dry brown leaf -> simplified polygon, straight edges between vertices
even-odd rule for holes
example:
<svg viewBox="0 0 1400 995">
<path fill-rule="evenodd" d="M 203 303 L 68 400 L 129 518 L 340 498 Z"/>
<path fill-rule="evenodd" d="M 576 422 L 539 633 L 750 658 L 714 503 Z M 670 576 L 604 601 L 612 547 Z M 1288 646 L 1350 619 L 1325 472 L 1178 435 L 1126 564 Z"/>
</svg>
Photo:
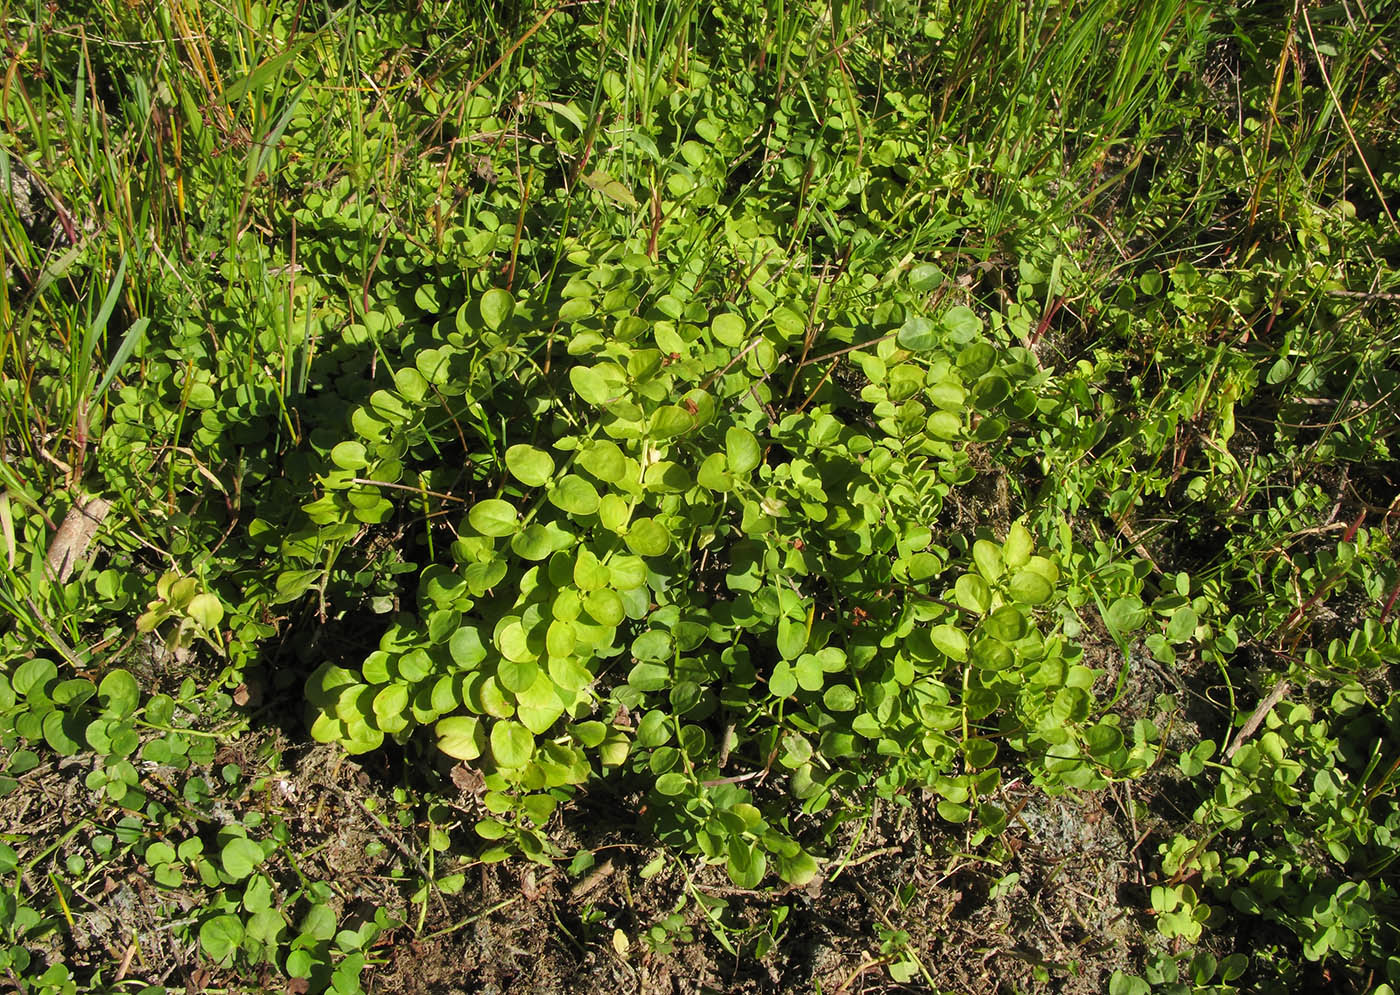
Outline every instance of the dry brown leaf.
<svg viewBox="0 0 1400 995">
<path fill-rule="evenodd" d="M 465 794 L 476 795 L 480 794 L 485 788 L 484 778 L 480 771 L 470 767 L 463 763 L 459 763 L 452 768 L 450 776 L 454 784 Z"/>
<path fill-rule="evenodd" d="M 91 496 L 79 499 L 68 512 L 50 544 L 47 554 L 48 566 L 60 584 L 66 582 L 73 572 L 78 562 L 84 558 L 95 535 L 111 507 L 111 502 L 103 498 Z"/>
<path fill-rule="evenodd" d="M 250 706 L 255 707 L 261 705 L 265 696 L 263 682 L 254 676 L 238 685 L 232 694 L 233 702 L 240 707 Z"/>
</svg>

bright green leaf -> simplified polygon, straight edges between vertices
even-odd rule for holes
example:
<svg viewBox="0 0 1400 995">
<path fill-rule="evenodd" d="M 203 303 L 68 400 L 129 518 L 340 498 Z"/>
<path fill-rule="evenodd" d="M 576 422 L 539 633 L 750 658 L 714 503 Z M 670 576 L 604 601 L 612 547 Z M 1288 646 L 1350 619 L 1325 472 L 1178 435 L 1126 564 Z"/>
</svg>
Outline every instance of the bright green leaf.
<svg viewBox="0 0 1400 995">
<path fill-rule="evenodd" d="M 735 426 L 726 430 L 726 457 L 730 472 L 739 475 L 747 474 L 759 465 L 761 458 L 761 451 L 756 437 L 746 429 Z"/>
<path fill-rule="evenodd" d="M 507 768 L 521 768 L 529 761 L 534 752 L 535 742 L 534 735 L 522 724 L 508 720 L 496 721 L 491 731 L 490 740 L 492 755 L 497 765 Z"/>
<path fill-rule="evenodd" d="M 510 447 L 505 454 L 505 461 L 507 468 L 516 479 L 530 487 L 542 487 L 551 477 L 555 468 L 554 460 L 547 452 L 527 444 L 518 444 Z"/>
<path fill-rule="evenodd" d="M 469 761 L 477 759 L 481 754 L 485 744 L 480 722 L 475 716 L 452 716 L 438 721 L 435 727 L 438 748 L 444 753 L 458 760 Z"/>
<path fill-rule="evenodd" d="M 568 513 L 577 516 L 586 516 L 595 513 L 599 507 L 599 496 L 594 486 L 581 476 L 574 474 L 565 474 L 548 493 L 548 498 L 551 504 Z"/>
</svg>

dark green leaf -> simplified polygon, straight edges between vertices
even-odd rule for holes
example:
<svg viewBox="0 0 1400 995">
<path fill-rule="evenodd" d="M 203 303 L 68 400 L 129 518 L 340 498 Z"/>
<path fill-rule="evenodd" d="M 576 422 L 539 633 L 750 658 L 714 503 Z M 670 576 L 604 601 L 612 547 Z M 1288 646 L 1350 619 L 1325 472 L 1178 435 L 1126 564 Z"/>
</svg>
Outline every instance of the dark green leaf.
<svg viewBox="0 0 1400 995">
<path fill-rule="evenodd" d="M 128 671 L 121 669 L 113 669 L 104 676 L 98 688 L 98 701 L 110 717 L 119 719 L 127 717 L 135 711 L 140 699 L 140 689 L 135 679 Z"/>
<path fill-rule="evenodd" d="M 485 292 L 480 301 L 480 309 L 483 319 L 488 327 L 493 330 L 499 329 L 502 324 L 510 318 L 514 310 L 515 302 L 510 292 L 499 288 L 495 288 Z"/>
<path fill-rule="evenodd" d="M 928 351 L 938 346 L 938 339 L 934 324 L 927 318 L 920 316 L 910 316 L 899 329 L 896 341 L 902 348 L 917 352 Z"/>
</svg>

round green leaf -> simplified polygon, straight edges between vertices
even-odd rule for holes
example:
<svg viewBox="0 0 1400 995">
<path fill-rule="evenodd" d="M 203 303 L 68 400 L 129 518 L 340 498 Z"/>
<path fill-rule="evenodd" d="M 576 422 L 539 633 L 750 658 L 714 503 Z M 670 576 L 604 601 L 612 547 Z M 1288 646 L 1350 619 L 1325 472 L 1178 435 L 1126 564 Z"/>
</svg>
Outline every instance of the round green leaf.
<svg viewBox="0 0 1400 995">
<path fill-rule="evenodd" d="M 372 684 L 389 684 L 389 655 L 381 649 L 376 649 L 371 655 L 366 656 L 360 666 L 360 676 Z"/>
<path fill-rule="evenodd" d="M 986 633 L 1004 642 L 1014 642 L 1022 638 L 1028 630 L 1028 624 L 1022 612 L 1012 605 L 1003 605 L 990 615 L 983 624 Z"/>
<path fill-rule="evenodd" d="M 1115 600 L 1105 612 L 1104 619 L 1109 628 L 1119 634 L 1126 634 L 1136 630 L 1146 621 L 1148 614 L 1141 601 L 1138 597 L 1130 595 Z"/>
<path fill-rule="evenodd" d="M 602 588 L 591 592 L 584 598 L 583 605 L 585 612 L 602 626 L 617 626 L 625 616 L 625 610 L 621 597 L 612 589 Z"/>
<path fill-rule="evenodd" d="M 435 727 L 438 748 L 446 754 L 458 760 L 469 761 L 477 759 L 481 755 L 484 745 L 484 737 L 479 720 L 473 716 L 452 716 L 438 721 Z"/>
<path fill-rule="evenodd" d="M 955 598 L 957 603 L 961 608 L 984 615 L 990 607 L 991 597 L 991 592 L 986 582 L 979 576 L 972 574 L 966 574 L 958 578 L 955 584 Z"/>
<path fill-rule="evenodd" d="M 808 634 L 805 620 L 789 618 L 782 618 L 778 623 L 777 647 L 782 658 L 789 661 L 796 659 L 803 651 L 806 645 Z"/>
<path fill-rule="evenodd" d="M 1196 612 L 1188 605 L 1184 605 L 1176 610 L 1166 628 L 1165 634 L 1167 639 L 1174 644 L 1190 640 L 1194 635 L 1199 622 Z"/>
<path fill-rule="evenodd" d="M 966 391 L 953 374 L 950 377 L 926 388 L 925 396 L 929 402 L 946 413 L 961 413 L 965 407 Z"/>
<path fill-rule="evenodd" d="M 510 547 L 518 555 L 527 560 L 537 562 L 547 559 L 555 550 L 554 541 L 549 529 L 537 522 L 533 522 L 523 530 L 512 537 Z"/>
<path fill-rule="evenodd" d="M 588 748 L 595 748 L 603 742 L 607 734 L 607 726 L 602 722 L 593 720 L 574 724 L 569 731 L 574 739 L 582 745 Z"/>
<path fill-rule="evenodd" d="M 742 341 L 747 329 L 747 325 L 742 317 L 733 313 L 723 313 L 715 316 L 711 325 L 711 330 L 716 340 L 724 345 L 732 347 L 738 346 Z"/>
<path fill-rule="evenodd" d="M 900 347 L 915 352 L 927 351 L 936 347 L 938 343 L 935 327 L 931 321 L 922 316 L 915 315 L 909 317 L 899 329 L 896 340 Z"/>
<path fill-rule="evenodd" d="M 112 751 L 111 731 L 114 724 L 114 720 L 106 719 L 97 719 L 88 723 L 85 730 L 85 738 L 87 743 L 94 751 L 103 756 L 109 755 Z"/>
<path fill-rule="evenodd" d="M 1090 753 L 1097 758 L 1101 759 L 1105 758 L 1123 746 L 1124 740 L 1122 733 L 1116 726 L 1106 723 L 1100 723 L 1086 730 L 1084 734 L 1084 742 Z"/>
<path fill-rule="evenodd" d="M 508 291 L 498 288 L 494 288 L 484 293 L 479 305 L 483 320 L 491 330 L 496 330 L 513 315 L 515 304 L 513 296 Z"/>
<path fill-rule="evenodd" d="M 936 265 L 929 263 L 924 263 L 912 267 L 908 274 L 908 281 L 912 289 L 919 293 L 928 293 L 938 288 L 944 281 L 944 275 Z"/>
<path fill-rule="evenodd" d="M 977 641 L 973 646 L 971 656 L 972 661 L 980 668 L 993 671 L 1005 669 L 1015 663 L 1015 655 L 1008 645 L 996 639 L 990 638 L 984 638 Z"/>
<path fill-rule="evenodd" d="M 684 408 L 677 405 L 663 405 L 654 412 L 651 419 L 650 428 L 652 437 L 658 439 L 666 439 L 686 433 L 695 426 L 696 418 Z"/>
<path fill-rule="evenodd" d="M 672 676 L 669 668 L 660 662 L 640 662 L 631 669 L 628 678 L 628 685 L 640 691 L 658 691 L 667 687 L 672 681 Z"/>
<path fill-rule="evenodd" d="M 963 422 L 961 415 L 951 411 L 934 411 L 926 420 L 925 428 L 929 435 L 941 439 L 956 439 L 962 434 Z"/>
<path fill-rule="evenodd" d="M 697 482 L 708 490 L 723 491 L 731 490 L 734 485 L 732 475 L 727 472 L 727 458 L 724 453 L 714 452 L 705 459 L 697 473 Z"/>
<path fill-rule="evenodd" d="M 135 679 L 128 671 L 121 669 L 113 669 L 103 678 L 98 689 L 98 700 L 108 715 L 118 719 L 127 717 L 135 711 L 140 699 L 139 687 Z"/>
<path fill-rule="evenodd" d="M 193 598 L 186 607 L 186 614 L 205 630 L 211 630 L 217 627 L 224 615 L 223 605 L 215 595 L 204 593 Z"/>
<path fill-rule="evenodd" d="M 675 772 L 669 772 L 658 777 L 655 783 L 655 789 L 659 794 L 667 796 L 677 796 L 684 793 L 689 784 L 689 779 L 683 774 Z"/>
<path fill-rule="evenodd" d="M 78 738 L 81 727 L 75 730 L 73 721 L 68 714 L 55 709 L 44 715 L 42 722 L 42 733 L 49 746 L 62 756 L 74 756 L 81 748 L 82 744 Z"/>
<path fill-rule="evenodd" d="M 768 680 L 769 693 L 778 698 L 786 698 L 792 696 L 799 686 L 797 678 L 790 664 L 786 661 L 779 661 L 774 667 L 771 675 Z"/>
<path fill-rule="evenodd" d="M 953 625 L 944 624 L 933 627 L 929 633 L 930 638 L 933 643 L 940 651 L 953 660 L 961 662 L 967 659 L 969 641 L 967 635 Z"/>
<path fill-rule="evenodd" d="M 336 915 L 329 905 L 319 902 L 310 907 L 304 917 L 300 927 L 300 933 L 302 938 L 313 940 L 328 940 L 335 935 L 337 923 Z"/>
<path fill-rule="evenodd" d="M 386 729 L 393 725 L 399 724 L 408 708 L 409 695 L 407 686 L 402 684 L 388 684 L 375 695 L 372 707 L 381 729 Z"/>
<path fill-rule="evenodd" d="M 51 661 L 41 657 L 24 662 L 15 670 L 11 679 L 11 687 L 17 695 L 26 696 L 34 688 L 42 689 L 57 676 L 57 666 Z M 112 674 L 123 673 L 135 688 L 135 681 L 124 671 L 112 671 Z M 137 699 L 133 697 L 133 703 Z"/>
<path fill-rule="evenodd" d="M 507 660 L 521 662 L 532 662 L 538 658 L 537 643 L 532 644 L 518 618 L 510 617 L 495 630 L 494 640 L 498 649 Z"/>
<path fill-rule="evenodd" d="M 541 674 L 528 688 L 517 694 L 517 716 L 522 724 L 533 734 L 544 735 L 565 710 L 564 704 L 557 693 L 554 684 Z"/>
<path fill-rule="evenodd" d="M 1010 394 L 1011 390 L 1010 382 L 1004 377 L 999 374 L 988 374 L 981 379 L 973 390 L 971 399 L 974 407 L 981 411 L 992 411 L 1004 402 Z"/>
<path fill-rule="evenodd" d="M 598 406 L 608 403 L 614 396 L 614 390 L 597 370 L 591 367 L 575 366 L 570 371 L 569 377 L 572 386 L 580 398 L 586 402 Z"/>
<path fill-rule="evenodd" d="M 753 433 L 743 428 L 735 426 L 726 430 L 726 458 L 730 472 L 741 475 L 748 473 L 757 467 L 761 459 L 761 450 L 758 442 Z"/>
<path fill-rule="evenodd" d="M 969 308 L 959 304 L 949 309 L 944 315 L 942 321 L 943 326 L 951 333 L 956 341 L 962 343 L 968 342 L 982 331 L 984 322 Z"/>
<path fill-rule="evenodd" d="M 973 547 L 973 558 L 979 573 L 990 582 L 995 581 L 1005 571 L 1000 545 L 987 540 L 977 540 Z"/>
<path fill-rule="evenodd" d="M 415 403 L 421 403 L 428 394 L 429 384 L 425 377 L 414 368 L 402 367 L 394 375 L 395 386 L 398 392 L 408 400 Z"/>
<path fill-rule="evenodd" d="M 96 688 L 91 681 L 80 678 L 72 678 L 59 683 L 51 692 L 52 701 L 62 707 L 72 707 L 76 708 L 91 698 L 96 692 Z"/>
<path fill-rule="evenodd" d="M 504 500 L 492 498 L 481 501 L 474 505 L 468 514 L 468 519 L 472 527 L 484 536 L 493 537 L 502 537 L 514 535 L 518 529 L 519 522 L 517 512 L 514 506 Z"/>
<path fill-rule="evenodd" d="M 800 851 L 793 856 L 780 855 L 778 859 L 779 875 L 783 881 L 796 887 L 802 887 L 809 883 L 815 877 L 819 870 L 816 860 L 809 854 L 804 851 Z"/>
<path fill-rule="evenodd" d="M 572 620 L 556 618 L 549 624 L 546 635 L 546 650 L 550 657 L 555 658 L 568 657 L 574 650 L 577 644 L 577 639 Z"/>
<path fill-rule="evenodd" d="M 623 534 L 626 530 L 633 510 L 621 495 L 614 493 L 608 493 L 601 496 L 598 514 L 600 523 L 605 529 L 616 534 Z"/>
<path fill-rule="evenodd" d="M 527 444 L 517 444 L 509 448 L 504 455 L 507 468 L 516 479 L 530 487 L 541 487 L 549 480 L 555 469 L 554 459 L 542 450 Z"/>
<path fill-rule="evenodd" d="M 783 336 L 789 339 L 794 339 L 802 336 L 806 329 L 806 321 L 803 315 L 789 308 L 780 306 L 773 311 L 772 318 L 773 323 Z"/>
<path fill-rule="evenodd" d="M 504 558 L 497 558 L 489 561 L 472 563 L 463 570 L 462 575 L 473 595 L 480 596 L 488 592 L 498 584 L 506 575 L 508 568 Z"/>
<path fill-rule="evenodd" d="M 408 405 L 396 393 L 381 389 L 376 391 L 370 396 L 369 405 L 374 415 L 379 419 L 391 425 L 404 425 L 414 418 L 415 410 Z"/>
<path fill-rule="evenodd" d="M 416 683 L 425 679 L 431 671 L 433 663 L 432 659 L 425 650 L 419 648 L 410 651 L 397 658 L 396 663 L 398 676 L 408 683 Z"/>
<path fill-rule="evenodd" d="M 625 543 L 632 552 L 640 556 L 660 556 L 666 552 L 671 542 L 671 536 L 668 530 L 656 520 L 652 518 L 638 518 L 631 523 L 624 538 Z"/>
<path fill-rule="evenodd" d="M 599 496 L 594 486 L 581 476 L 574 474 L 567 474 L 558 481 L 555 487 L 549 491 L 548 498 L 551 504 L 568 513 L 578 516 L 590 515 L 596 512 L 599 506 Z"/>
<path fill-rule="evenodd" d="M 937 807 L 938 814 L 947 821 L 955 823 L 962 823 L 967 822 L 971 815 L 971 810 L 969 806 L 944 799 L 938 802 Z"/>
<path fill-rule="evenodd" d="M 841 712 L 847 712 L 855 709 L 857 702 L 855 691 L 849 686 L 844 684 L 835 684 L 827 687 L 823 693 L 823 702 L 828 711 Z"/>
<path fill-rule="evenodd" d="M 1002 557 L 1006 566 L 1013 569 L 1025 566 L 1029 561 L 1035 549 L 1034 539 L 1024 525 L 1018 522 L 1010 527 L 1007 537 L 1002 549 Z"/>
<path fill-rule="evenodd" d="M 636 555 L 614 554 L 609 561 L 608 565 L 610 576 L 608 584 L 614 589 L 622 592 L 640 588 L 646 583 L 648 573 L 645 561 Z"/>
<path fill-rule="evenodd" d="M 225 966 L 231 962 L 244 936 L 244 927 L 239 916 L 231 914 L 222 914 L 205 921 L 200 927 L 199 932 L 200 945 L 208 957 L 220 966 Z"/>
<path fill-rule="evenodd" d="M 591 591 L 608 586 L 612 573 L 589 548 L 581 547 L 576 558 L 572 574 L 575 585 L 583 591 Z"/>
<path fill-rule="evenodd" d="M 626 473 L 626 458 L 621 449 L 614 443 L 608 440 L 599 440 L 592 443 L 579 454 L 578 461 L 582 467 L 599 480 L 610 483 L 621 481 Z"/>
<path fill-rule="evenodd" d="M 738 888 L 753 889 L 760 883 L 766 871 L 766 856 L 759 850 L 737 837 L 731 837 L 729 841 L 726 869 L 731 880 Z"/>
<path fill-rule="evenodd" d="M 481 641 L 479 631 L 473 626 L 462 626 L 449 638 L 448 649 L 453 660 L 458 666 L 468 669 L 474 668 L 486 658 L 486 650 Z"/>
<path fill-rule="evenodd" d="M 535 742 L 534 735 L 522 724 L 508 720 L 502 720 L 495 723 L 491 731 L 490 740 L 492 755 L 497 765 L 506 768 L 519 768 L 528 763 L 534 752 Z"/>
<path fill-rule="evenodd" d="M 1040 574 L 1029 569 L 1023 568 L 1012 575 L 1008 588 L 1012 597 L 1023 604 L 1036 605 L 1044 603 L 1052 597 L 1054 590 L 1050 582 Z"/>
<path fill-rule="evenodd" d="M 265 856 L 261 847 L 250 839 L 240 836 L 231 838 L 224 846 L 220 854 L 220 862 L 225 873 L 235 881 L 240 881 L 248 877 L 263 860 Z"/>
<path fill-rule="evenodd" d="M 364 445 L 356 441 L 344 441 L 335 446 L 330 453 L 330 458 L 335 465 L 345 470 L 353 471 L 365 468 L 369 463 Z"/>
<path fill-rule="evenodd" d="M 995 741 L 978 737 L 968 739 L 962 744 L 964 753 L 968 766 L 973 769 L 988 767 L 994 761 L 997 751 L 997 745 Z"/>
<path fill-rule="evenodd" d="M 503 687 L 515 694 L 520 694 L 534 684 L 540 672 L 537 664 L 530 660 L 507 660 L 501 661 L 497 669 L 497 679 Z"/>
</svg>

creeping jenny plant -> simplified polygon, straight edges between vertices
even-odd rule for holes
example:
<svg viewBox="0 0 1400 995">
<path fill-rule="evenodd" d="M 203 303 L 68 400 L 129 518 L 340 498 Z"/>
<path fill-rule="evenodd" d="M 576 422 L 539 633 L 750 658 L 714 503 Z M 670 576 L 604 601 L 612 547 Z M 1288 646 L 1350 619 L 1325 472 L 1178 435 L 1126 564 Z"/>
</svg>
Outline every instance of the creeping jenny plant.
<svg viewBox="0 0 1400 995">
<path fill-rule="evenodd" d="M 621 768 L 648 790 L 647 815 L 663 839 L 725 864 L 736 885 L 753 888 L 771 867 L 784 880 L 802 884 L 818 869 L 803 826 L 863 785 L 894 797 L 910 785 L 935 789 L 944 818 L 1000 825 L 998 752 L 1013 751 L 1049 790 L 1102 783 L 1094 753 L 1113 753 L 1123 741 L 1114 726 L 1091 724 L 1094 676 L 1043 610 L 1056 599 L 1061 571 L 1020 522 L 1003 535 L 946 535 L 937 522 L 947 494 L 970 478 L 969 448 L 995 442 L 1026 398 L 1023 355 L 991 345 L 967 308 L 927 314 L 928 275 L 917 270 L 871 319 L 813 305 L 734 308 L 708 294 L 665 285 L 645 255 L 623 255 L 615 264 L 574 251 L 562 301 L 534 300 L 494 288 L 461 303 L 442 320 L 443 339 L 395 372 L 395 383 L 353 409 L 307 513 L 321 527 L 362 520 L 385 502 L 409 501 L 429 471 L 466 457 L 472 500 L 418 583 L 416 611 L 399 614 L 358 669 L 326 664 L 308 686 L 313 735 L 359 753 L 429 726 L 440 751 L 485 772 L 491 816 L 476 827 L 481 836 L 538 856 L 549 851 L 540 827 L 572 789 Z M 509 394 L 518 414 L 481 438 L 481 393 Z M 452 424 L 467 446 L 450 457 L 440 427 Z M 781 794 L 754 789 L 781 780 Z"/>
</svg>

